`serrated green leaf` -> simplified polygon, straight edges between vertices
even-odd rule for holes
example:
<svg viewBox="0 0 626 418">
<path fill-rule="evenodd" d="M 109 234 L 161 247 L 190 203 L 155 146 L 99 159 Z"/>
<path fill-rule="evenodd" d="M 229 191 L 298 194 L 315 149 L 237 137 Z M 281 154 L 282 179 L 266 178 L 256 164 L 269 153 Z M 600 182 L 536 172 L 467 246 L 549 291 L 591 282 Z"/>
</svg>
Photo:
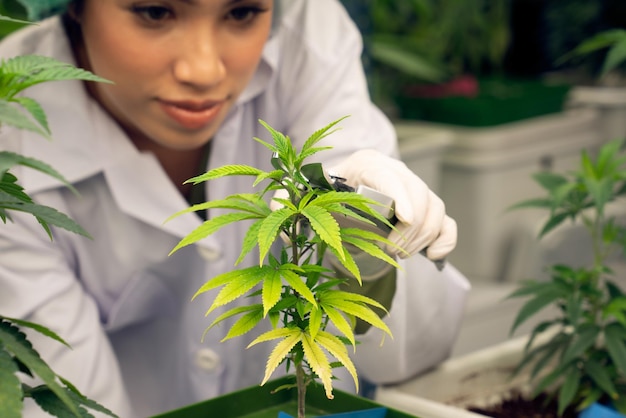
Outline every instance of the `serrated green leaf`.
<svg viewBox="0 0 626 418">
<path fill-rule="evenodd" d="M 261 170 L 247 165 L 227 165 L 212 169 L 203 174 L 189 179 L 184 182 L 186 184 L 191 183 L 196 184 L 228 176 L 259 176 L 265 172 Z"/>
<path fill-rule="evenodd" d="M 60 376 L 58 376 L 62 383 L 67 387 L 69 396 L 73 399 L 76 404 L 84 406 L 94 411 L 100 412 L 110 416 L 114 418 L 120 418 L 107 408 L 103 406 L 95 401 L 84 396 L 72 383 Z"/>
<path fill-rule="evenodd" d="M 615 389 L 615 387 L 606 369 L 599 363 L 593 359 L 588 359 L 584 365 L 584 369 L 586 372 L 600 389 L 601 389 L 612 398 L 616 398 L 618 395 Z"/>
<path fill-rule="evenodd" d="M 306 158 L 315 153 L 312 148 L 321 140 L 336 131 L 331 129 L 335 126 L 348 117 L 349 116 L 343 116 L 311 134 L 308 138 L 303 145 L 301 152 L 298 156 L 296 160 L 296 164 L 300 165 Z M 326 147 L 321 149 L 326 149 Z"/>
<path fill-rule="evenodd" d="M 41 379 L 44 383 L 76 416 L 80 416 L 78 409 L 72 401 L 65 390 L 56 382 L 56 375 L 33 348 L 26 338 L 24 334 L 15 327 L 6 322 L 0 322 L 0 340 L 6 349 L 24 364 L 36 375 Z"/>
<path fill-rule="evenodd" d="M 557 289 L 547 289 L 547 290 L 539 294 L 525 303 L 519 311 L 510 330 L 509 335 L 513 335 L 517 328 L 528 319 L 546 307 L 552 304 L 563 296 L 563 293 Z"/>
<path fill-rule="evenodd" d="M 558 188 L 568 183 L 568 178 L 558 173 L 551 172 L 547 171 L 543 171 L 533 174 L 533 178 L 541 187 L 549 192 L 555 191 Z"/>
<path fill-rule="evenodd" d="M 171 255 L 182 248 L 195 243 L 211 235 L 229 224 L 245 220 L 255 219 L 259 218 L 257 214 L 246 212 L 235 212 L 217 216 L 206 221 L 186 236 L 170 251 L 169 255 Z"/>
<path fill-rule="evenodd" d="M 334 397 L 332 393 L 332 372 L 330 363 L 324 352 L 308 333 L 303 333 L 301 341 L 305 356 L 307 362 L 313 371 L 319 378 L 322 382 L 325 390 L 326 397 L 329 399 L 333 399 Z"/>
<path fill-rule="evenodd" d="M 243 335 L 247 333 L 253 329 L 264 317 L 263 311 L 258 310 L 254 310 L 247 313 L 241 317 L 233 324 L 225 337 L 220 341 L 223 342 L 229 339 Z"/>
<path fill-rule="evenodd" d="M 17 375 L 19 369 L 12 357 L 5 349 L 0 339 L 0 416 L 7 418 L 21 418 L 23 406 L 22 397 L 23 397 L 21 383 Z"/>
<path fill-rule="evenodd" d="M 282 278 L 280 272 L 275 269 L 267 269 L 267 274 L 263 278 L 262 298 L 263 310 L 263 316 L 266 316 L 271 308 L 280 300 L 282 289 Z"/>
<path fill-rule="evenodd" d="M 380 303 L 372 298 L 361 294 L 339 290 L 332 290 L 324 293 L 324 299 L 331 302 L 338 301 L 350 301 L 354 302 L 367 304 L 378 308 L 387 313 L 388 313 L 387 309 Z"/>
<path fill-rule="evenodd" d="M 558 405 L 558 415 L 562 416 L 566 408 L 570 405 L 577 393 L 580 383 L 581 375 L 578 369 L 573 368 L 568 371 L 565 377 L 563 384 L 559 390 Z"/>
<path fill-rule="evenodd" d="M 37 133 L 45 138 L 50 139 L 50 135 L 19 109 L 4 99 L 0 99 L 0 125 L 11 126 L 21 129 Z"/>
<path fill-rule="evenodd" d="M 601 77 L 605 75 L 616 68 L 626 60 L 626 39 L 622 39 L 615 43 L 609 50 L 606 56 L 600 75 Z"/>
<path fill-rule="evenodd" d="M 311 336 L 315 339 L 317 337 L 318 333 L 322 327 L 323 316 L 322 314 L 323 310 L 318 307 L 313 307 L 309 316 L 309 332 Z"/>
<path fill-rule="evenodd" d="M 47 232 L 51 240 L 52 239 L 52 235 L 49 229 L 49 224 L 83 236 L 89 238 L 91 238 L 90 234 L 74 221 L 66 215 L 51 207 L 26 202 L 14 203 L 0 201 L 0 208 L 8 210 L 18 211 L 28 213 L 34 216 Z M 0 196 L 4 193 L 0 191 Z"/>
<path fill-rule="evenodd" d="M 358 238 L 354 236 L 346 235 L 342 234 L 342 239 L 344 243 L 352 244 L 353 245 L 362 251 L 372 256 L 384 261 L 389 264 L 397 268 L 401 268 L 400 267 L 394 258 L 391 257 L 383 250 L 377 245 L 365 240 Z"/>
<path fill-rule="evenodd" d="M 390 336 L 392 336 L 391 331 L 382 319 L 370 308 L 366 305 L 347 300 L 332 299 L 332 302 L 324 302 L 332 306 L 336 309 L 354 316 L 385 332 Z"/>
<path fill-rule="evenodd" d="M 322 207 L 310 205 L 302 209 L 302 214 L 308 219 L 312 228 L 319 236 L 323 242 L 338 251 L 341 251 L 342 245 L 341 240 L 340 229 L 338 223 L 328 211 Z"/>
<path fill-rule="evenodd" d="M 308 288 L 299 275 L 291 270 L 287 267 L 281 266 L 280 270 L 280 274 L 291 287 L 299 294 L 303 297 L 310 303 L 314 306 L 318 306 L 315 297 L 312 291 Z"/>
<path fill-rule="evenodd" d="M 239 265 L 258 243 L 258 236 L 259 230 L 264 220 L 261 219 L 253 223 L 247 230 L 242 243 L 242 247 L 241 252 L 236 261 L 234 265 Z"/>
<path fill-rule="evenodd" d="M 234 282 L 247 280 L 247 278 L 262 275 L 266 266 L 254 266 L 243 269 L 229 271 L 216 276 L 210 279 L 201 286 L 196 292 L 192 298 L 192 300 L 196 298 L 199 295 L 215 288 Z"/>
<path fill-rule="evenodd" d="M 78 413 L 73 413 L 69 406 L 62 401 L 57 395 L 48 388 L 44 386 L 39 386 L 31 390 L 29 394 L 31 398 L 33 398 L 39 407 L 50 415 L 60 418 L 70 417 L 91 418 L 94 417 L 83 408 L 74 403 L 71 404 L 78 410 Z"/>
<path fill-rule="evenodd" d="M 276 239 L 284 223 L 294 215 L 294 211 L 289 208 L 284 207 L 275 211 L 274 211 L 263 220 L 259 229 L 258 240 L 260 255 L 259 263 L 262 264 L 264 260 Z"/>
<path fill-rule="evenodd" d="M 325 349 L 340 362 L 342 366 L 346 368 L 352 377 L 354 381 L 356 389 L 358 392 L 359 385 L 357 371 L 348 354 L 345 344 L 337 337 L 325 331 L 319 331 L 314 339 L 319 345 Z"/>
<path fill-rule="evenodd" d="M 75 188 L 56 170 L 45 162 L 8 151 L 0 151 L 0 177 L 15 165 L 19 165 L 33 169 L 43 173 L 58 180 L 71 190 L 73 193 L 78 194 Z"/>
<path fill-rule="evenodd" d="M 570 216 L 568 213 L 561 213 L 551 216 L 549 219 L 543 226 L 539 234 L 540 238 L 544 236 L 551 231 L 561 224 Z"/>
<path fill-rule="evenodd" d="M 609 324 L 606 328 L 604 333 L 606 346 L 612 361 L 616 366 L 619 372 L 622 376 L 626 376 L 626 345 L 624 339 L 624 328 L 616 324 Z"/>
<path fill-rule="evenodd" d="M 597 337 L 600 333 L 600 328 L 595 325 L 584 326 L 586 327 L 577 328 L 575 331 L 573 340 L 567 349 L 564 353 L 561 361 L 563 364 L 568 363 L 582 356 L 585 351 L 595 344 Z"/>
<path fill-rule="evenodd" d="M 271 210 L 265 201 L 256 194 L 235 194 L 222 199 L 196 204 L 182 210 L 168 217 L 164 222 L 165 223 L 183 214 L 217 208 L 224 209 L 235 210 L 252 214 L 258 215 L 259 218 L 267 216 L 271 211 Z"/>
<path fill-rule="evenodd" d="M 509 211 L 527 208 L 533 208 L 550 209 L 552 206 L 552 200 L 548 198 L 537 198 L 533 199 L 529 199 L 518 203 L 508 207 L 506 211 Z"/>
<path fill-rule="evenodd" d="M 38 102 L 31 98 L 27 97 L 17 97 L 12 100 L 21 105 L 37 122 L 46 133 L 51 134 L 46 115 L 43 109 Z"/>
<path fill-rule="evenodd" d="M 228 318 L 244 313 L 252 311 L 257 311 L 262 312 L 262 304 L 255 304 L 251 305 L 234 307 L 223 313 L 213 320 L 211 324 L 205 329 L 204 333 L 203 338 L 206 333 L 216 325 Z"/>
<path fill-rule="evenodd" d="M 542 393 L 545 389 L 549 387 L 558 379 L 562 377 L 562 375 L 570 366 L 567 367 L 559 366 L 540 380 L 538 384 L 535 385 L 532 391 L 532 396 L 535 397 L 540 393 Z"/>
<path fill-rule="evenodd" d="M 7 317 L 0 315 L 0 320 L 5 320 L 14 324 L 21 327 L 26 327 L 34 330 L 47 337 L 55 340 L 69 348 L 71 348 L 69 344 L 56 333 L 44 326 L 36 323 L 15 318 Z"/>
<path fill-rule="evenodd" d="M 336 258 L 354 277 L 360 285 L 362 283 L 361 278 L 360 271 L 357 264 L 352 256 L 349 251 L 342 247 L 340 251 L 339 251 L 332 247 L 329 247 L 329 250 L 334 254 Z"/>
</svg>

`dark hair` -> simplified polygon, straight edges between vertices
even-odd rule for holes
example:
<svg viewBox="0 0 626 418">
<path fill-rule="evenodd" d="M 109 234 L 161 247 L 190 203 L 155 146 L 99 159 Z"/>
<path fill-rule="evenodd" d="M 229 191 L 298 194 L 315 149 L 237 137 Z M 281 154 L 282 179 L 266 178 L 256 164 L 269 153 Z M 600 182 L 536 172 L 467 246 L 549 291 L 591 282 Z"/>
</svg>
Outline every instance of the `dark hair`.
<svg viewBox="0 0 626 418">
<path fill-rule="evenodd" d="M 77 18 L 81 15 L 84 7 L 85 1 L 86 0 L 71 0 L 68 5 L 66 14 L 69 14 L 76 19 Z"/>
</svg>

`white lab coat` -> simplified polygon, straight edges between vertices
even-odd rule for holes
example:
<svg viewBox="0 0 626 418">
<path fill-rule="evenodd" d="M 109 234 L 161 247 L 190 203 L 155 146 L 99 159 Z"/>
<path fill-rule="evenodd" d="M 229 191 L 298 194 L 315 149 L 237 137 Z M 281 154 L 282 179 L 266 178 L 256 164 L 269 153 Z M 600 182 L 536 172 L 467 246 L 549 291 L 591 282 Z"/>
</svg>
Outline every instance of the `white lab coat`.
<svg viewBox="0 0 626 418">
<path fill-rule="evenodd" d="M 200 340 L 211 318 L 204 318 L 212 293 L 190 302 L 190 298 L 205 280 L 233 268 L 246 226 L 237 224 L 168 257 L 170 249 L 201 222 L 193 213 L 164 224 L 164 219 L 188 205 L 152 155 L 138 152 L 117 125 L 88 97 L 78 81 L 46 83 L 26 91 L 46 110 L 54 139 L 49 141 L 28 132 L 3 128 L 0 147 L 43 160 L 60 171 L 79 191 L 77 196 L 56 181 L 31 169 L 19 169 L 15 172 L 26 189 L 39 203 L 51 206 L 71 216 L 93 236 L 93 241 L 55 228 L 53 243 L 32 217 L 14 212 L 12 223 L 0 226 L 0 314 L 39 322 L 55 330 L 72 346 L 72 350 L 33 334 L 34 345 L 58 374 L 72 381 L 81 390 L 125 418 L 144 417 L 260 382 L 271 343 L 244 349 L 253 336 L 244 336 L 220 343 L 229 326 L 216 327 Z M 258 122 L 261 118 L 300 144 L 315 130 L 344 115 L 351 115 L 327 141 L 335 148 L 319 155 L 328 164 L 360 148 L 371 147 L 391 155 L 397 152 L 392 126 L 370 102 L 360 63 L 360 38 L 358 32 L 336 0 L 289 0 L 283 10 L 283 19 L 265 48 L 259 70 L 214 138 L 208 168 L 239 162 L 269 170 L 270 154 L 252 138 L 271 138 Z M 447 358 L 457 333 L 469 284 L 451 265 L 439 273 L 429 261 L 417 255 L 404 263 L 388 323 L 395 336 L 380 346 L 381 333 L 374 329 L 363 335 L 354 358 L 361 376 L 378 383 L 403 380 Z M 58 17 L 12 35 L 0 45 L 0 59 L 23 54 L 39 54 L 74 63 Z M 250 179 L 230 178 L 207 183 L 207 196 L 213 200 L 238 191 L 251 191 Z M 38 407 L 26 410 L 25 417 L 37 417 Z M 349 377 L 337 385 L 349 388 Z M 246 259 L 248 263 L 258 258 L 258 253 Z"/>
</svg>

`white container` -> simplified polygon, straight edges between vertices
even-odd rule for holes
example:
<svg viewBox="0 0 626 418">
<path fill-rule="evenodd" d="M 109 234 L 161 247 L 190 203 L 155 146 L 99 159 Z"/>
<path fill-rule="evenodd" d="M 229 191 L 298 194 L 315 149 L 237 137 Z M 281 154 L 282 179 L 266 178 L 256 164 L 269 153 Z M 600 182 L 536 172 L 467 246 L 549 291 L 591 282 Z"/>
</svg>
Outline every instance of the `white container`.
<svg viewBox="0 0 626 418">
<path fill-rule="evenodd" d="M 528 336 L 524 336 L 463 356 L 448 360 L 432 371 L 402 384 L 378 387 L 375 397 L 377 402 L 422 418 L 471 418 L 486 417 L 482 414 L 470 413 L 468 407 L 486 407 L 497 404 L 514 390 L 523 393 L 529 392 L 528 375 L 522 372 L 512 379 L 511 373 L 522 358 L 523 348 L 527 341 Z M 542 335 L 537 341 L 545 341 L 550 335 Z"/>
<path fill-rule="evenodd" d="M 398 138 L 399 148 L 399 156 L 411 170 L 419 176 L 436 194 L 440 191 L 442 164 L 442 158 L 447 149 L 452 145 L 453 139 L 452 132 L 438 127 L 429 127 L 409 121 L 399 121 L 394 124 Z"/>
<path fill-rule="evenodd" d="M 580 107 L 586 107 L 595 109 L 599 112 L 600 127 L 604 141 L 609 141 L 614 139 L 626 137 L 626 86 L 575 86 L 570 91 L 566 106 L 573 108 Z"/>
<path fill-rule="evenodd" d="M 518 288 L 518 283 L 481 283 L 473 285 L 468 297 L 463 319 L 455 345 L 451 354 L 452 358 L 463 356 L 507 341 L 511 338 L 510 330 L 520 309 L 528 300 L 527 298 L 507 298 L 511 293 Z M 529 334 L 538 323 L 555 317 L 557 312 L 554 308 L 548 307 L 530 318 L 517 328 L 513 337 Z"/>
<path fill-rule="evenodd" d="M 473 282 L 489 282 L 514 281 L 524 277 L 524 272 L 519 272 L 523 277 L 507 277 L 508 265 L 515 261 L 514 236 L 515 228 L 522 224 L 530 224 L 527 219 L 538 218 L 538 213 L 531 211 L 506 211 L 510 206 L 526 199 L 542 196 L 543 192 L 532 178 L 532 174 L 542 170 L 552 170 L 559 172 L 576 168 L 582 149 L 596 150 L 603 140 L 598 128 L 598 113 L 592 109 L 574 109 L 562 113 L 487 128 L 464 128 L 445 125 L 445 129 L 453 132 L 453 144 L 447 148 L 443 158 L 440 195 L 446 204 L 447 212 L 458 222 L 458 245 L 448 259 Z"/>
</svg>

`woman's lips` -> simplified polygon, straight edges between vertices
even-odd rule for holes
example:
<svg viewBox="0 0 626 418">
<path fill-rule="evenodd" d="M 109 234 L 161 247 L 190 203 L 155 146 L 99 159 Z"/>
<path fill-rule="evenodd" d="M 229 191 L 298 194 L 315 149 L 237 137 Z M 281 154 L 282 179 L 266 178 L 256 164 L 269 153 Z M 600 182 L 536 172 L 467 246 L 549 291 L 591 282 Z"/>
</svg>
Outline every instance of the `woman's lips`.
<svg viewBox="0 0 626 418">
<path fill-rule="evenodd" d="M 193 130 L 202 128 L 213 121 L 223 106 L 223 101 L 200 102 L 184 101 L 167 101 L 161 100 L 159 102 L 164 112 L 172 119 L 184 128 Z"/>
</svg>

